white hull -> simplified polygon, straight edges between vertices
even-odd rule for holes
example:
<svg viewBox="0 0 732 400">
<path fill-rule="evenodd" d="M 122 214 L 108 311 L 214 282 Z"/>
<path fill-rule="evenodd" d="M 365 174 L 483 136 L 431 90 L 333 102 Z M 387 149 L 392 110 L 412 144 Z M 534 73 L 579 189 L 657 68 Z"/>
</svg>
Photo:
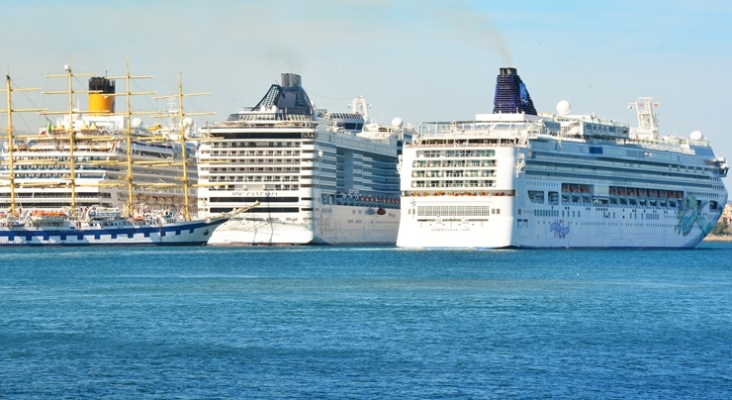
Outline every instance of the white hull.
<svg viewBox="0 0 732 400">
<path fill-rule="evenodd" d="M 207 244 L 213 246 L 285 245 L 337 245 L 370 244 L 395 244 L 399 222 L 399 210 L 386 209 L 384 215 L 379 215 L 375 207 L 365 207 L 330 205 L 324 205 L 310 223 L 299 223 L 277 220 L 249 220 L 238 218 L 231 220 L 217 229 Z"/>
<path fill-rule="evenodd" d="M 524 217 L 517 216 L 519 207 L 514 208 L 510 199 L 504 197 L 502 210 L 514 210 L 511 215 L 490 216 L 486 221 L 452 220 L 446 218 L 436 221 L 420 221 L 403 214 L 397 246 L 407 248 L 470 248 L 474 249 L 513 248 L 693 248 L 701 242 L 720 215 L 714 212 L 700 219 L 672 210 L 641 210 L 629 208 L 596 208 L 580 206 L 569 207 L 555 206 L 556 210 L 563 209 L 565 217 L 536 217 L 526 208 L 522 209 Z M 495 198 L 477 196 L 467 200 L 451 198 L 441 199 L 447 204 L 455 206 L 474 204 L 483 204 L 499 207 Z M 609 212 L 616 218 L 607 218 Z M 697 222 L 709 220 L 709 223 Z"/>
<path fill-rule="evenodd" d="M 86 228 L 78 229 L 72 226 L 60 227 L 0 227 L 0 246 L 54 246 L 121 245 L 131 246 L 136 245 L 205 245 L 215 229 L 226 221 L 228 217 L 203 221 L 195 221 L 163 224 L 159 226 L 147 225 L 98 228 Z"/>
</svg>

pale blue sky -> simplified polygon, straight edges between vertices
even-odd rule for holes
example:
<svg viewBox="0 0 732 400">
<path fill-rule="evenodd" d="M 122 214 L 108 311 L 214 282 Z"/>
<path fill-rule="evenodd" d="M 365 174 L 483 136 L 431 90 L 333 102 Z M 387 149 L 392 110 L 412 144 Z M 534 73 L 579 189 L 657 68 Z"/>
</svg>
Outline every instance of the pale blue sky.
<svg viewBox="0 0 732 400">
<path fill-rule="evenodd" d="M 63 81 L 43 78 L 46 74 L 61 73 L 69 58 L 74 71 L 113 75 L 124 74 L 125 57 L 129 55 L 132 74 L 154 75 L 154 79 L 136 81 L 134 89 L 173 93 L 178 73 L 182 72 L 186 91 L 211 91 L 211 96 L 196 99 L 189 107 L 196 111 L 216 111 L 217 115 L 206 120 L 220 120 L 244 106 L 254 106 L 282 71 L 300 73 L 306 89 L 318 107 L 345 110 L 351 98 L 361 93 L 372 105 L 372 115 L 382 123 L 398 116 L 415 125 L 428 120 L 471 119 L 475 113 L 491 112 L 495 79 L 499 66 L 516 66 L 539 111 L 553 112 L 559 99 L 570 100 L 574 112 L 595 114 L 634 124 L 634 115 L 626 105 L 640 95 L 651 95 L 658 101 L 662 133 L 685 135 L 698 128 L 711 140 L 718 155 L 732 158 L 732 133 L 727 123 L 732 89 L 732 3 L 720 0 L 666 1 L 549 1 L 331 0 L 171 1 L 0 0 L 5 22 L 0 27 L 3 38 L 0 61 L 19 86 L 59 89 Z M 16 99 L 16 104 L 58 108 L 59 98 L 31 94 Z M 36 129 L 38 117 L 27 115 L 15 122 L 18 129 Z M 136 98 L 135 109 L 163 108 L 161 103 Z"/>
</svg>

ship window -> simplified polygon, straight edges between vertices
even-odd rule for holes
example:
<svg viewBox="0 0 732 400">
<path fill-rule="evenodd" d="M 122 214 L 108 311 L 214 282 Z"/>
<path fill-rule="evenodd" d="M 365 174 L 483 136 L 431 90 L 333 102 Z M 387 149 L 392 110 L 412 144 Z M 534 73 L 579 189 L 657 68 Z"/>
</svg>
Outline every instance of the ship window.
<svg viewBox="0 0 732 400">
<path fill-rule="evenodd" d="M 544 191 L 529 190 L 528 193 L 529 198 L 532 203 L 543 204 L 544 202 Z"/>
</svg>

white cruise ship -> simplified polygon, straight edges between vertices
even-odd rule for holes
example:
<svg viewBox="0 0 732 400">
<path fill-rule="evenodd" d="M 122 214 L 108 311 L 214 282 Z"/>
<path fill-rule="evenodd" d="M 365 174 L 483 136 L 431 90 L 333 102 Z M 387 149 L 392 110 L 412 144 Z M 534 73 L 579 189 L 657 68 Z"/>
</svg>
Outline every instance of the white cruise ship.
<svg viewBox="0 0 732 400">
<path fill-rule="evenodd" d="M 284 73 L 281 84 L 273 84 L 255 107 L 230 115 L 227 121 L 202 129 L 205 138 L 201 140 L 198 155 L 199 181 L 198 200 L 199 216 L 204 217 L 227 212 L 259 200 L 260 205 L 219 227 L 209 240 L 208 245 L 288 245 L 395 244 L 399 222 L 399 176 L 397 170 L 398 159 L 403 144 L 411 139 L 411 129 L 404 126 L 399 118 L 394 119 L 391 126 L 381 126 L 370 121 L 368 103 L 360 96 L 353 100 L 350 112 L 331 112 L 315 109 L 302 86 L 300 75 Z"/>
<path fill-rule="evenodd" d="M 405 146 L 400 167 L 401 178 L 402 214 L 397 246 L 410 248 L 693 248 L 712 230 L 724 209 L 728 195 L 722 181 L 728 170 L 726 159 L 717 156 L 699 131 L 695 131 L 687 138 L 659 135 L 654 101 L 643 97 L 630 105 L 637 112 L 638 126 L 631 129 L 628 125 L 590 115 L 572 115 L 568 101 L 559 101 L 556 115 L 537 113 L 527 90 L 514 68 L 501 68 L 497 80 L 493 114 L 478 114 L 474 121 L 432 122 L 422 124 L 412 144 Z"/>
<path fill-rule="evenodd" d="M 184 193 L 181 187 L 181 146 L 175 132 L 156 124 L 146 129 L 139 118 L 132 119 L 127 115 L 115 112 L 115 80 L 94 76 L 89 78 L 88 111 L 69 110 L 56 121 L 41 129 L 37 135 L 15 135 L 13 150 L 13 179 L 16 186 L 11 193 L 11 185 L 0 185 L 0 209 L 3 213 L 10 209 L 12 199 L 19 212 L 72 210 L 77 213 L 94 208 L 118 208 L 131 217 L 151 210 L 162 211 L 166 210 L 173 214 L 182 213 L 180 209 L 184 201 Z M 0 156 L 0 181 L 10 181 L 10 145 L 5 139 Z M 188 144 L 188 176 L 195 181 L 197 172 L 194 156 L 195 144 Z M 134 176 L 134 189 L 131 200 L 128 188 L 129 162 Z M 197 213 L 195 209 L 195 189 L 188 192 L 193 201 L 192 212 Z M 194 130 L 190 122 L 185 125 L 186 132 Z M 128 130 L 132 140 L 128 148 L 126 139 Z M 74 131 L 72 149 L 69 131 Z M 130 204 L 134 204 L 134 210 L 126 209 Z"/>
</svg>

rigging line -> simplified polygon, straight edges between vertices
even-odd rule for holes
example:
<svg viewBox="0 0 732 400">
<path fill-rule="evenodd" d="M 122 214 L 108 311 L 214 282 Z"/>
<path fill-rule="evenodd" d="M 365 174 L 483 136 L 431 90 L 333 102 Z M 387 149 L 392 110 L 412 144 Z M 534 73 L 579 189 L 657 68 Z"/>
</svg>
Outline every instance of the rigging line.
<svg viewBox="0 0 732 400">
<path fill-rule="evenodd" d="M 29 91 L 14 91 L 14 93 L 19 93 L 22 96 L 27 100 L 35 107 L 37 106 L 33 101 L 28 95 Z M 16 85 L 16 81 L 15 79 L 11 77 L 10 80 L 13 87 L 16 87 L 21 85 Z M 17 94 L 15 94 L 12 96 L 17 96 Z M 36 108 L 41 108 L 39 107 L 38 107 Z"/>
<path fill-rule="evenodd" d="M 309 97 L 312 94 L 319 97 L 327 99 L 336 100 L 344 100 L 349 101 L 353 99 L 353 97 L 335 97 L 319 94 L 308 89 L 307 92 Z"/>
<path fill-rule="evenodd" d="M 29 127 L 28 121 L 25 120 L 25 118 L 22 113 L 19 113 L 13 116 L 14 120 L 20 119 L 22 122 L 22 126 L 23 124 L 26 130 L 27 128 L 28 133 L 32 133 L 33 131 L 33 129 Z M 14 128 L 14 131 L 18 129 Z"/>
<path fill-rule="evenodd" d="M 73 75 L 75 82 L 82 86 L 82 87 L 86 87 L 84 86 L 85 84 L 85 82 L 81 81 L 79 76 L 75 75 Z M 85 78 L 87 78 L 87 80 L 92 77 L 90 76 Z M 72 91 L 74 90 L 73 87 L 69 89 L 73 90 Z M 93 75 L 96 76 L 96 75 L 97 74 Z M 87 85 L 88 83 L 88 82 L 86 83 Z"/>
<path fill-rule="evenodd" d="M 44 107 L 39 106 L 29 95 L 30 92 L 26 91 L 22 91 L 18 92 L 13 92 L 20 94 L 32 107 L 30 108 L 36 108 L 41 109 Z M 16 118 L 20 118 L 24 122 L 25 128 L 32 132 L 32 130 L 28 124 L 28 122 L 24 118 L 23 113 L 19 113 Z M 52 123 L 52 122 L 47 115 L 37 114 L 42 116 L 47 122 Z M 11 77 L 10 79 L 12 86 L 20 86 L 15 84 L 15 79 Z M 15 93 L 14 96 L 18 96 Z M 13 104 L 15 103 L 13 100 Z"/>
</svg>

